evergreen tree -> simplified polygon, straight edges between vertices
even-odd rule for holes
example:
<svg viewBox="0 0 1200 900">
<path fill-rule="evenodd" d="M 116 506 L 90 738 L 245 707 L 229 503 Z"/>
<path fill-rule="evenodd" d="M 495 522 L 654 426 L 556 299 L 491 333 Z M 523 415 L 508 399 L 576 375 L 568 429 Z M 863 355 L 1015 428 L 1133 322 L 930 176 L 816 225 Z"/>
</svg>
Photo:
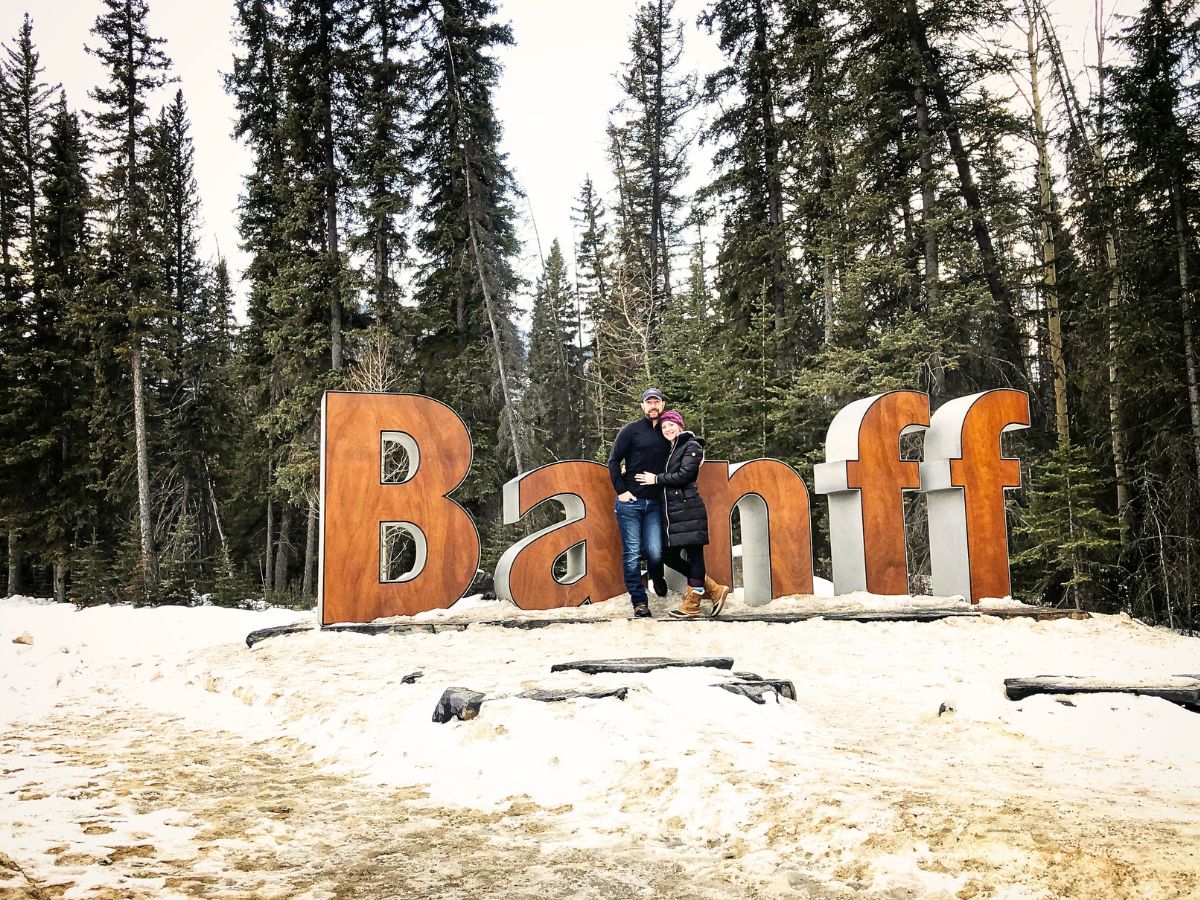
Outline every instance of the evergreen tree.
<svg viewBox="0 0 1200 900">
<path fill-rule="evenodd" d="M 1200 25 L 1194 0 L 1151 0 L 1118 38 L 1129 54 L 1129 63 L 1113 69 L 1114 102 L 1123 139 L 1123 163 L 1139 201 L 1154 204 L 1144 241 L 1152 234 L 1174 251 L 1172 293 L 1177 299 L 1178 313 L 1161 312 L 1178 323 L 1183 361 L 1182 372 L 1198 478 L 1200 474 L 1200 371 L 1195 344 L 1195 241 L 1190 214 L 1195 205 L 1194 181 L 1200 160 L 1200 144 L 1196 136 L 1200 120 L 1195 111 L 1196 84 L 1186 82 L 1200 50 Z"/>
<path fill-rule="evenodd" d="M 725 0 L 713 4 L 703 18 L 707 28 L 720 30 L 719 44 L 726 58 L 726 66 L 706 78 L 706 96 L 720 108 L 703 138 L 718 145 L 713 159 L 718 175 L 704 193 L 707 198 L 719 199 L 726 214 L 721 249 L 719 291 L 734 320 L 745 326 L 764 289 L 772 311 L 774 352 L 779 365 L 794 358 L 788 350 L 791 321 L 801 298 L 793 295 L 798 282 L 792 267 L 784 219 L 785 129 L 781 120 L 781 55 L 776 48 L 782 32 L 777 5 L 769 0 L 754 0 L 750 4 Z M 813 95 L 827 93 L 828 41 L 821 41 L 820 22 L 805 36 L 819 39 L 802 42 L 815 51 L 807 73 Z M 814 114 L 807 119 L 809 128 L 819 133 L 828 127 L 829 118 Z M 831 166 L 827 140 L 816 149 L 823 167 Z M 828 113 L 833 104 L 823 103 L 820 112 Z M 822 171 L 823 181 L 827 183 L 830 173 Z"/>
<path fill-rule="evenodd" d="M 148 95 L 168 82 L 169 60 L 160 48 L 163 41 L 150 35 L 146 25 L 147 7 L 144 0 L 104 0 L 104 9 L 91 31 L 100 43 L 89 50 L 103 63 L 107 81 L 91 93 L 100 110 L 92 117 L 98 138 L 98 150 L 108 164 L 99 186 L 108 222 L 103 248 L 101 281 L 97 286 L 109 308 L 117 348 L 128 362 L 131 378 L 140 550 L 137 566 L 144 580 L 143 590 L 152 593 L 157 579 L 157 552 L 154 529 L 155 512 L 152 499 L 145 377 L 145 341 L 153 325 L 160 299 L 151 242 L 145 162 L 149 127 L 146 117 Z"/>
<path fill-rule="evenodd" d="M 523 418 L 530 430 L 532 445 L 531 466 L 555 460 L 579 458 L 584 454 L 584 397 L 578 309 L 559 242 L 555 240 L 551 245 L 534 297 L 527 369 L 529 385 L 522 399 L 526 410 Z"/>
<path fill-rule="evenodd" d="M 37 493 L 25 501 L 35 513 L 29 533 L 43 555 L 43 562 L 53 565 L 53 593 L 58 601 L 66 600 L 73 557 L 84 530 L 94 521 L 96 507 L 91 488 L 93 473 L 89 454 L 87 416 L 92 395 L 91 374 L 87 367 L 88 341 L 75 317 L 88 276 L 92 242 L 87 220 L 90 192 L 86 172 L 89 151 L 78 120 L 61 97 L 50 123 L 49 136 L 39 164 L 43 170 L 34 225 L 39 264 L 37 289 L 28 344 L 34 363 L 27 374 L 37 402 L 21 428 L 31 452 L 28 488 Z"/>
<path fill-rule="evenodd" d="M 501 485 L 517 471 L 524 471 L 527 440 L 517 406 L 522 353 L 514 325 L 514 302 L 519 283 L 512 262 L 518 250 L 512 203 L 515 186 L 499 146 L 501 131 L 491 99 L 501 71 L 493 50 L 513 43 L 510 27 L 491 21 L 496 9 L 490 0 L 443 0 L 432 5 L 422 28 L 421 83 L 425 92 L 415 148 L 427 200 L 420 212 L 421 227 L 415 243 L 428 260 L 417 278 L 416 302 L 424 325 L 415 360 L 418 389 L 450 404 L 465 418 L 476 446 L 473 476 L 459 494 L 468 501 L 496 498 Z"/>
<path fill-rule="evenodd" d="M 612 398 L 610 385 L 605 377 L 607 348 L 603 341 L 603 335 L 612 330 L 605 324 L 610 313 L 611 271 L 611 254 L 605 206 L 589 175 L 582 186 L 573 210 L 573 222 L 579 228 L 576 265 L 577 290 L 585 326 L 590 336 L 585 352 L 583 367 L 586 395 L 585 457 L 589 458 L 598 452 L 602 452 L 618 426 L 613 414 L 625 405 L 626 398 Z"/>
<path fill-rule="evenodd" d="M 673 19 L 674 0 L 647 0 L 635 11 L 629 43 L 630 56 L 618 78 L 624 95 L 609 130 L 622 198 L 622 225 L 618 239 L 624 264 L 632 268 L 631 279 L 645 282 L 653 343 L 662 314 L 671 298 L 671 253 L 680 224 L 679 215 L 684 204 L 682 182 L 687 172 L 686 159 L 689 137 L 684 130 L 684 119 L 696 104 L 697 94 L 694 76 L 680 72 L 683 49 L 683 24 Z"/>
<path fill-rule="evenodd" d="M 238 116 L 234 134 L 249 145 L 253 162 L 246 176 L 239 208 L 239 231 L 250 260 L 244 275 L 248 285 L 247 322 L 238 339 L 235 361 L 236 381 L 245 400 L 244 411 L 255 420 L 251 439 L 239 444 L 231 488 L 237 514 L 231 517 L 231 541 L 259 564 L 255 566 L 269 592 L 274 580 L 275 541 L 273 484 L 277 441 L 270 415 L 282 392 L 278 379 L 264 379 L 278 353 L 295 347 L 280 330 L 296 316 L 274 303 L 286 246 L 284 225 L 290 207 L 291 181 L 285 162 L 283 131 L 285 100 L 282 66 L 283 44 L 282 22 L 268 0 L 237 0 L 235 22 L 235 53 L 232 71 L 226 78 L 226 89 L 233 95 Z M 300 348 L 322 355 L 327 348 L 318 323 L 305 338 L 315 341 L 315 348 L 303 343 Z"/>
</svg>

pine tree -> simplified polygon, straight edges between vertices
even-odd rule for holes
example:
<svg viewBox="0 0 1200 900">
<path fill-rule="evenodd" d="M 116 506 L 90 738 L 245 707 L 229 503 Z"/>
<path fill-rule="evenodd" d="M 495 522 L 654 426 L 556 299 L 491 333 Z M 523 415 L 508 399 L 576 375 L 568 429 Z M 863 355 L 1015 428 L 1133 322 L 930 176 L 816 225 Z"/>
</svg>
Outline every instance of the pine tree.
<svg viewBox="0 0 1200 900">
<path fill-rule="evenodd" d="M 492 22 L 496 7 L 488 0 L 442 0 L 431 8 L 422 30 L 421 82 L 425 90 L 415 149 L 427 201 L 420 212 L 421 227 L 415 243 L 428 260 L 418 276 L 416 298 L 424 329 L 415 358 L 420 390 L 446 402 L 464 416 L 476 445 L 473 477 L 460 494 L 470 501 L 495 496 L 501 484 L 525 466 L 527 440 L 517 407 L 522 352 L 514 325 L 514 301 L 519 282 L 512 263 L 518 249 L 512 203 L 514 184 L 499 148 L 501 130 L 491 100 L 501 70 L 492 49 L 513 43 L 510 27 Z"/>
<path fill-rule="evenodd" d="M 618 78 L 624 95 L 609 129 L 613 159 L 622 196 L 622 225 L 618 236 L 620 253 L 633 281 L 646 283 L 653 346 L 656 339 L 658 323 L 672 296 L 671 253 L 680 224 L 679 215 L 684 204 L 682 182 L 687 173 L 686 158 L 689 137 L 684 130 L 685 118 L 696 104 L 697 92 L 694 76 L 680 72 L 683 49 L 683 25 L 673 19 L 674 0 L 647 0 L 635 11 L 629 43 L 630 56 Z"/>
<path fill-rule="evenodd" d="M 576 258 L 577 292 L 582 309 L 582 317 L 589 336 L 583 368 L 586 396 L 585 457 L 590 458 L 597 452 L 602 451 L 618 426 L 613 414 L 626 403 L 626 398 L 611 397 L 611 387 L 605 376 L 607 348 L 602 338 L 610 330 L 605 323 L 610 314 L 611 270 L 611 254 L 605 206 L 589 175 L 581 187 L 572 215 L 573 221 L 579 230 Z"/>
<path fill-rule="evenodd" d="M 1200 144 L 1195 137 L 1200 120 L 1194 110 L 1195 88 L 1183 82 L 1200 49 L 1196 4 L 1191 0 L 1151 0 L 1117 39 L 1129 51 L 1130 63 L 1113 69 L 1114 103 L 1125 143 L 1124 165 L 1140 199 L 1170 212 L 1150 226 L 1175 249 L 1175 281 L 1187 400 L 1197 473 L 1200 478 L 1200 364 L 1197 360 L 1194 331 L 1195 289 L 1194 235 L 1190 220 L 1195 201 L 1192 187 L 1200 159 Z"/>
<path fill-rule="evenodd" d="M 283 24 L 268 0 L 236 0 L 236 47 L 232 71 L 226 78 L 226 90 L 232 94 L 239 114 L 234 134 L 248 144 L 253 158 L 239 206 L 239 231 L 250 260 L 244 275 L 249 284 L 246 325 L 239 337 L 235 359 L 236 380 L 246 401 L 245 411 L 255 420 L 251 439 L 239 445 L 231 490 L 240 513 L 231 524 L 231 542 L 248 550 L 256 541 L 263 551 L 259 557 L 264 587 L 269 592 L 274 581 L 275 533 L 274 460 L 278 443 L 270 414 L 282 393 L 278 379 L 263 379 L 263 372 L 271 372 L 275 355 L 294 346 L 281 331 L 295 312 L 277 312 L 273 302 L 287 246 L 284 223 L 291 207 L 291 179 L 285 163 L 284 123 Z M 318 323 L 306 337 L 316 342 L 316 349 L 300 345 L 318 355 L 328 348 Z"/>
<path fill-rule="evenodd" d="M 726 65 L 705 80 L 706 99 L 720 110 L 706 130 L 704 140 L 717 144 L 713 162 L 718 174 L 703 195 L 720 203 L 726 213 L 717 288 L 735 320 L 745 326 L 756 308 L 764 286 L 773 317 L 773 342 L 777 366 L 794 359 L 788 336 L 800 299 L 793 293 L 798 282 L 792 268 L 784 219 L 785 133 L 781 110 L 781 59 L 776 47 L 781 38 L 778 5 L 770 0 L 754 0 L 750 4 L 726 0 L 712 4 L 703 19 L 709 29 L 720 31 L 719 44 L 726 58 Z M 807 74 L 815 94 L 826 91 L 828 50 L 822 54 L 813 40 L 804 43 L 815 50 Z M 813 114 L 809 125 L 818 132 L 828 126 L 828 118 Z M 827 140 L 817 148 L 821 166 L 830 167 Z M 806 36 L 819 37 L 819 22 Z"/>
<path fill-rule="evenodd" d="M 1069 603 L 1077 609 L 1095 608 L 1097 583 L 1104 567 L 1110 563 L 1117 545 L 1117 526 L 1114 517 L 1102 510 L 1102 481 L 1095 465 L 1082 448 L 1059 444 L 1041 464 L 1031 467 L 1028 508 L 1021 513 L 1019 523 L 1014 530 L 1014 539 L 1027 548 L 1013 556 L 1012 563 L 1021 581 L 1039 596 L 1054 603 Z"/>
<path fill-rule="evenodd" d="M 411 323 L 404 323 L 397 272 L 408 258 L 408 237 L 402 221 L 411 212 L 414 177 L 410 170 L 414 96 L 407 86 L 415 74 L 411 56 L 418 7 L 414 2 L 398 3 L 393 0 L 368 0 L 369 30 L 364 38 L 370 50 L 369 71 L 358 104 L 361 136 L 349 150 L 350 164 L 358 194 L 357 226 L 350 241 L 352 249 L 370 256 L 367 277 L 372 323 L 393 332 L 411 329 Z"/>
<path fill-rule="evenodd" d="M 547 256 L 534 298 L 527 369 L 529 384 L 523 398 L 525 412 L 523 419 L 530 430 L 532 445 L 531 466 L 555 460 L 580 458 L 583 454 L 585 412 L 578 310 L 559 242 L 554 240 Z"/>
<path fill-rule="evenodd" d="M 99 15 L 91 32 L 100 43 L 90 50 L 104 65 L 107 81 L 90 94 L 101 110 L 92 117 L 99 139 L 99 151 L 109 165 L 101 181 L 101 194 L 109 221 L 104 243 L 104 286 L 113 310 L 117 345 L 129 364 L 132 385 L 138 513 L 141 555 L 138 565 L 144 579 L 144 590 L 152 594 L 158 576 L 152 503 L 144 355 L 146 338 L 152 327 L 160 299 L 149 238 L 149 216 L 145 162 L 149 126 L 146 120 L 148 95 L 168 82 L 169 60 L 161 49 L 162 40 L 151 36 L 146 26 L 147 8 L 145 0 L 104 0 L 104 12 Z"/>
<path fill-rule="evenodd" d="M 89 273 L 91 244 L 87 220 L 89 189 L 86 173 L 88 149 L 77 118 L 61 98 L 49 125 L 49 135 L 38 161 L 43 174 L 33 227 L 36 238 L 38 273 L 26 346 L 32 363 L 27 374 L 33 405 L 20 428 L 28 448 L 27 507 L 35 513 L 28 532 L 46 562 L 53 567 L 53 592 L 59 602 L 67 598 L 69 569 L 81 532 L 95 513 L 89 489 L 92 474 L 88 450 L 87 415 L 92 394 L 87 366 L 88 340 L 73 316 Z"/>
<path fill-rule="evenodd" d="M 199 258 L 197 233 L 200 205 L 194 171 L 194 151 L 183 93 L 179 91 L 162 111 L 150 138 L 149 168 L 151 172 L 150 212 L 163 295 L 163 318 L 155 339 L 165 367 L 161 385 L 163 477 L 160 495 L 167 510 L 167 553 L 172 560 L 175 585 L 163 588 L 163 596 L 186 601 L 205 575 L 211 575 L 218 551 L 228 552 L 220 519 L 214 470 L 220 471 L 220 456 L 229 453 L 234 437 L 234 407 L 227 393 L 231 370 L 228 272 L 222 261 L 214 272 L 206 271 Z"/>
</svg>

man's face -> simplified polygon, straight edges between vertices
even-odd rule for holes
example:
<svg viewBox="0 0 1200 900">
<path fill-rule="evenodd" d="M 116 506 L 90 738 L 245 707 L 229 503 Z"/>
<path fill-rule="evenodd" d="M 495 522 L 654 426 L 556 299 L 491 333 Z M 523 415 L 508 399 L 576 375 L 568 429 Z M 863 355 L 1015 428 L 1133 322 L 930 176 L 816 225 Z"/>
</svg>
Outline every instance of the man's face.
<svg viewBox="0 0 1200 900">
<path fill-rule="evenodd" d="M 641 405 L 645 415 L 649 419 L 653 422 L 657 421 L 662 414 L 664 405 L 663 400 L 655 397 L 651 397 L 643 401 Z"/>
</svg>

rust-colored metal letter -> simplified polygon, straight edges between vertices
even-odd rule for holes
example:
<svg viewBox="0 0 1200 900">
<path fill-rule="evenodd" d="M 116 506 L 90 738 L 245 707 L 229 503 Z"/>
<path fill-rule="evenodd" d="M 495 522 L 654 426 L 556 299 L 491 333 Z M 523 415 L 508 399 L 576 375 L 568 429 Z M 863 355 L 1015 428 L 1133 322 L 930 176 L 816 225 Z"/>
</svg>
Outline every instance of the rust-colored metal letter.
<svg viewBox="0 0 1200 900">
<path fill-rule="evenodd" d="M 595 462 L 574 460 L 548 464 L 511 480 L 504 487 L 504 523 L 514 524 L 542 502 L 553 501 L 563 508 L 566 518 L 519 541 L 505 551 L 498 562 L 495 579 L 497 594 L 530 611 L 581 605 L 586 601 L 599 602 L 624 593 L 619 530 L 612 512 L 614 493 L 607 467 Z M 566 554 L 567 572 L 560 582 L 552 572 L 556 561 Z"/>
<path fill-rule="evenodd" d="M 732 514 L 735 506 L 740 512 L 743 560 L 743 595 L 749 605 L 762 605 L 777 597 L 795 594 L 811 594 L 813 589 L 810 507 L 807 487 L 797 472 L 783 462 L 773 459 L 759 459 L 730 466 L 726 461 L 707 461 L 702 464 L 697 483 L 708 513 L 709 544 L 705 552 L 706 572 L 720 583 L 732 585 Z"/>
<path fill-rule="evenodd" d="M 465 479 L 474 456 L 469 431 L 455 412 L 436 400 L 419 395 L 328 391 L 322 402 L 320 563 L 318 605 L 320 623 L 365 622 L 384 616 L 409 615 L 454 604 L 470 586 L 478 567 L 481 546 L 470 514 L 447 496 Z M 406 533 L 415 549 L 412 569 L 393 578 L 389 569 L 385 544 L 396 529 Z M 385 472 L 385 452 L 391 444 L 405 449 L 409 468 L 403 478 Z"/>
<path fill-rule="evenodd" d="M 907 389 L 870 396 L 847 405 L 835 416 L 826 434 L 826 462 L 813 467 L 816 493 L 828 495 L 834 590 L 838 595 L 863 590 L 878 594 L 907 594 L 909 590 L 905 534 L 903 492 L 920 488 L 919 463 L 901 458 L 899 443 L 901 435 L 929 427 L 929 395 Z"/>
<path fill-rule="evenodd" d="M 1029 397 L 1023 392 L 1010 389 L 996 389 L 954 399 L 936 411 L 924 439 L 924 460 L 920 465 L 921 490 L 927 494 L 933 593 L 943 596 L 960 595 L 977 604 L 981 598 L 1009 596 L 1011 592 L 1004 490 L 1021 486 L 1019 460 L 1002 456 L 1001 434 L 1030 426 Z"/>
</svg>

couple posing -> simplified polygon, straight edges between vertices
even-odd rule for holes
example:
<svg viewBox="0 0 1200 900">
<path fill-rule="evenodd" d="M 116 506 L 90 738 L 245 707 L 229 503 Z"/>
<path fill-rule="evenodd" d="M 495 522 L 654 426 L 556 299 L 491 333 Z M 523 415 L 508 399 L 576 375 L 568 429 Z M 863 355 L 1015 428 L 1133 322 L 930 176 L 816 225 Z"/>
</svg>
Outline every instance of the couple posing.
<svg viewBox="0 0 1200 900">
<path fill-rule="evenodd" d="M 614 508 L 622 543 L 623 574 L 636 617 L 651 617 L 646 587 L 642 582 L 640 559 L 644 553 L 648 561 L 649 579 L 659 597 L 667 595 L 664 564 L 687 577 L 688 586 L 681 607 L 670 612 L 674 618 L 700 618 L 702 599 L 711 601 L 710 618 L 719 614 L 731 589 L 706 576 L 703 548 L 708 542 L 706 510 L 696 482 L 703 456 L 703 441 L 684 429 L 684 420 L 677 410 L 664 411 L 663 393 L 652 387 L 642 394 L 643 418 L 624 426 L 616 437 L 607 463 L 616 495 Z"/>
</svg>

